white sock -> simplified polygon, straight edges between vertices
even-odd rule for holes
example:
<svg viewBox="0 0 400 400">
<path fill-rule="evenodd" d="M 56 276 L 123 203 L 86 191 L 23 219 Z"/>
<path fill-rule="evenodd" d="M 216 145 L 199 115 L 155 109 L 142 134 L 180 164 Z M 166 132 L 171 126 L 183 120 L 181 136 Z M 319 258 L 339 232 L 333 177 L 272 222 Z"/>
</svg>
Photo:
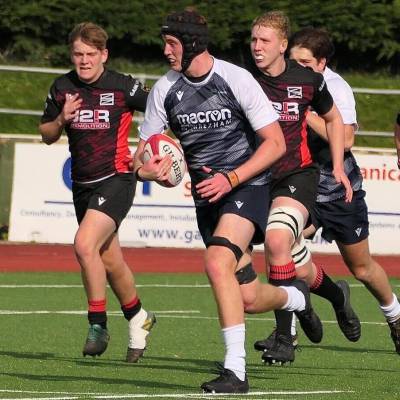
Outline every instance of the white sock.
<svg viewBox="0 0 400 400">
<path fill-rule="evenodd" d="M 398 299 L 394 293 L 393 295 L 393 301 L 390 305 L 386 306 L 381 306 L 380 304 L 380 308 L 385 316 L 388 322 L 393 322 L 400 318 L 400 305 Z"/>
<path fill-rule="evenodd" d="M 295 314 L 294 313 L 292 317 L 291 330 L 291 335 L 294 336 L 295 336 L 297 331 L 296 330 L 296 325 L 297 319 Z"/>
<path fill-rule="evenodd" d="M 243 381 L 245 380 L 245 359 L 246 355 L 245 348 L 245 323 L 237 325 L 222 329 L 223 338 L 225 343 L 226 351 L 224 363 L 224 368 L 228 369 L 234 372 L 239 379 Z"/>
<path fill-rule="evenodd" d="M 305 304 L 305 299 L 303 293 L 293 286 L 280 286 L 280 288 L 285 290 L 287 292 L 288 298 L 287 302 L 281 309 L 289 311 L 303 311 L 305 308 L 306 302 Z"/>
<path fill-rule="evenodd" d="M 129 328 L 128 343 L 128 347 L 131 348 L 144 349 L 146 346 L 146 338 L 149 332 L 141 328 L 142 327 L 147 317 L 147 313 L 142 307 L 138 313 L 134 317 L 130 319 L 128 324 Z"/>
</svg>

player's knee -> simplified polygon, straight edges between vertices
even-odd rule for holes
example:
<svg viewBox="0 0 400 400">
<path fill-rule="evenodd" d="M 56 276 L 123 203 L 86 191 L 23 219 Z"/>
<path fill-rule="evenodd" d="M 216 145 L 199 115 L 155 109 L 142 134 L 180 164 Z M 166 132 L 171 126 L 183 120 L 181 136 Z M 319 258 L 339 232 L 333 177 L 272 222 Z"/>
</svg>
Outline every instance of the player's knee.
<svg viewBox="0 0 400 400">
<path fill-rule="evenodd" d="M 205 268 L 206 273 L 209 279 L 211 284 L 213 284 L 216 282 L 224 280 L 228 272 L 228 267 L 227 269 L 221 261 L 220 263 L 218 259 L 212 259 L 211 257 L 207 257 L 206 259 Z"/>
<path fill-rule="evenodd" d="M 209 279 L 211 284 L 213 284 L 222 281 L 226 281 L 227 278 L 232 276 L 236 264 L 230 254 L 228 250 L 222 249 L 210 249 L 212 250 L 207 250 L 205 260 L 205 271 Z"/>
<path fill-rule="evenodd" d="M 92 247 L 89 241 L 85 239 L 85 235 L 80 235 L 79 232 L 78 232 L 74 240 L 74 251 L 78 259 L 78 261 L 87 260 L 91 258 L 92 256 L 92 251 L 93 253 Z"/>
<path fill-rule="evenodd" d="M 267 226 L 266 230 L 286 230 L 290 232 L 294 240 L 299 237 L 303 230 L 305 224 L 303 214 L 297 209 L 293 207 L 281 206 L 283 207 L 276 207 L 272 208 L 268 217 Z"/>
<path fill-rule="evenodd" d="M 365 263 L 354 263 L 351 265 L 349 265 L 349 269 L 353 274 L 356 279 L 361 282 L 366 283 L 370 282 L 371 278 L 373 274 L 373 267 L 370 262 L 369 264 Z"/>
<path fill-rule="evenodd" d="M 304 219 L 302 213 L 294 207 L 276 207 L 271 209 L 267 224 L 266 233 L 266 248 L 271 255 L 278 254 L 282 254 L 282 252 L 289 252 L 293 244 L 303 231 L 304 225 Z"/>
<path fill-rule="evenodd" d="M 281 254 L 285 254 L 290 253 L 291 247 L 291 237 L 287 235 L 287 231 L 272 230 L 267 232 L 265 242 L 265 247 L 268 254 L 273 257 L 273 256 Z"/>
</svg>

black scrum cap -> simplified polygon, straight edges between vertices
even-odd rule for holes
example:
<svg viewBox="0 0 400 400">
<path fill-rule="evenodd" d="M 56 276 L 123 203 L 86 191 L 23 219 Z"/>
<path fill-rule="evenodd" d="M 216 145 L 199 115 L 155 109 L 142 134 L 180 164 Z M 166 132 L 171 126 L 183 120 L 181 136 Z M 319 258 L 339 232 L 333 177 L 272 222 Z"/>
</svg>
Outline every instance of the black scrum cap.
<svg viewBox="0 0 400 400">
<path fill-rule="evenodd" d="M 172 13 L 167 16 L 161 28 L 161 34 L 175 36 L 182 44 L 183 49 L 182 62 L 182 72 L 184 72 L 189 66 L 194 57 L 207 49 L 208 41 L 208 29 L 206 21 L 199 13 L 193 10 L 184 10 L 186 11 Z"/>
</svg>

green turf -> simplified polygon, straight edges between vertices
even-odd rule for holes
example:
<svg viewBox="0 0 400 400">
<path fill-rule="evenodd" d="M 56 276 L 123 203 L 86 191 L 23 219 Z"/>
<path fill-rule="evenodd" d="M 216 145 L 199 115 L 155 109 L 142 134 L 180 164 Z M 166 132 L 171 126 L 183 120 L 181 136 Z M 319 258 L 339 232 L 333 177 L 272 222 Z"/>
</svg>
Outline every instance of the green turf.
<svg viewBox="0 0 400 400">
<path fill-rule="evenodd" d="M 99 358 L 82 358 L 81 351 L 87 331 L 85 298 L 78 273 L 35 273 L 5 274 L 0 275 L 1 310 L 11 310 L 15 313 L 0 313 L 1 328 L 0 351 L 0 399 L 151 398 L 211 398 L 200 394 L 199 384 L 213 376 L 214 362 L 223 359 L 223 347 L 212 293 L 209 287 L 155 287 L 151 285 L 206 285 L 207 281 L 203 275 L 145 274 L 137 276 L 139 294 L 146 309 L 157 311 L 158 322 L 152 333 L 149 347 L 140 363 L 132 366 L 123 362 L 126 348 L 126 323 L 113 296 L 109 292 L 109 327 L 111 338 L 108 350 Z M 394 352 L 388 329 L 374 300 L 362 286 L 351 287 L 353 302 L 362 322 L 362 337 L 358 343 L 350 343 L 343 337 L 334 321 L 334 314 L 328 304 L 313 296 L 314 305 L 324 322 L 324 339 L 320 345 L 313 345 L 300 333 L 301 351 L 296 353 L 296 362 L 286 367 L 268 367 L 261 364 L 260 355 L 252 349 L 252 343 L 273 328 L 273 314 L 247 317 L 247 352 L 248 372 L 252 395 L 234 396 L 238 399 L 399 399 L 400 393 L 397 383 L 400 358 Z M 29 287 L 8 288 L 3 285 L 77 285 L 78 287 L 57 288 Z M 17 314 L 16 311 L 49 311 L 49 314 Z M 55 314 L 56 311 L 80 311 L 82 314 Z M 399 280 L 392 280 L 398 291 Z M 263 392 L 259 396 L 253 392 Z"/>
</svg>

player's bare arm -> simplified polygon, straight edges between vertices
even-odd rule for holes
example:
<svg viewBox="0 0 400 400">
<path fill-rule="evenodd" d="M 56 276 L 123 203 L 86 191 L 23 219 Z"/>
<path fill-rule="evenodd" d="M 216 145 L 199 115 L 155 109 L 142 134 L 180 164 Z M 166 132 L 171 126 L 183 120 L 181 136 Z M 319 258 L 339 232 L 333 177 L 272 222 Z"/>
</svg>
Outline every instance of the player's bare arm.
<svg viewBox="0 0 400 400">
<path fill-rule="evenodd" d="M 307 123 L 309 127 L 313 129 L 322 139 L 328 141 L 328 138 L 326 128 L 325 120 L 319 116 L 314 112 L 308 112 L 306 118 Z M 354 144 L 354 136 L 355 132 L 354 125 L 350 124 L 344 124 L 345 133 L 344 146 L 345 151 L 350 150 Z"/>
<path fill-rule="evenodd" d="M 223 196 L 231 191 L 231 190 L 242 182 L 244 182 L 257 175 L 268 168 L 284 154 L 286 150 L 285 140 L 280 126 L 278 122 L 274 122 L 260 129 L 256 133 L 261 137 L 262 142 L 251 158 L 243 164 L 234 170 L 224 174 L 220 173 L 216 173 L 210 178 L 204 180 L 195 186 L 197 191 L 203 198 L 209 198 L 210 203 L 218 201 Z M 210 173 L 211 169 L 205 165 L 204 171 Z"/>
<path fill-rule="evenodd" d="M 60 114 L 52 121 L 44 123 L 39 125 L 39 130 L 42 136 L 42 141 L 49 145 L 55 142 L 59 139 L 66 124 L 70 123 L 76 116 L 83 100 L 79 98 L 79 94 L 77 93 L 73 95 L 69 94 L 66 95 L 65 103 L 63 108 Z"/>
<path fill-rule="evenodd" d="M 344 171 L 343 157 L 344 153 L 344 124 L 340 113 L 334 103 L 330 111 L 320 116 L 325 120 L 327 136 L 330 146 L 333 168 L 333 175 L 338 183 L 342 183 L 346 190 L 345 200 L 349 202 L 351 201 L 353 194 L 352 188 L 349 180 Z"/>
</svg>

